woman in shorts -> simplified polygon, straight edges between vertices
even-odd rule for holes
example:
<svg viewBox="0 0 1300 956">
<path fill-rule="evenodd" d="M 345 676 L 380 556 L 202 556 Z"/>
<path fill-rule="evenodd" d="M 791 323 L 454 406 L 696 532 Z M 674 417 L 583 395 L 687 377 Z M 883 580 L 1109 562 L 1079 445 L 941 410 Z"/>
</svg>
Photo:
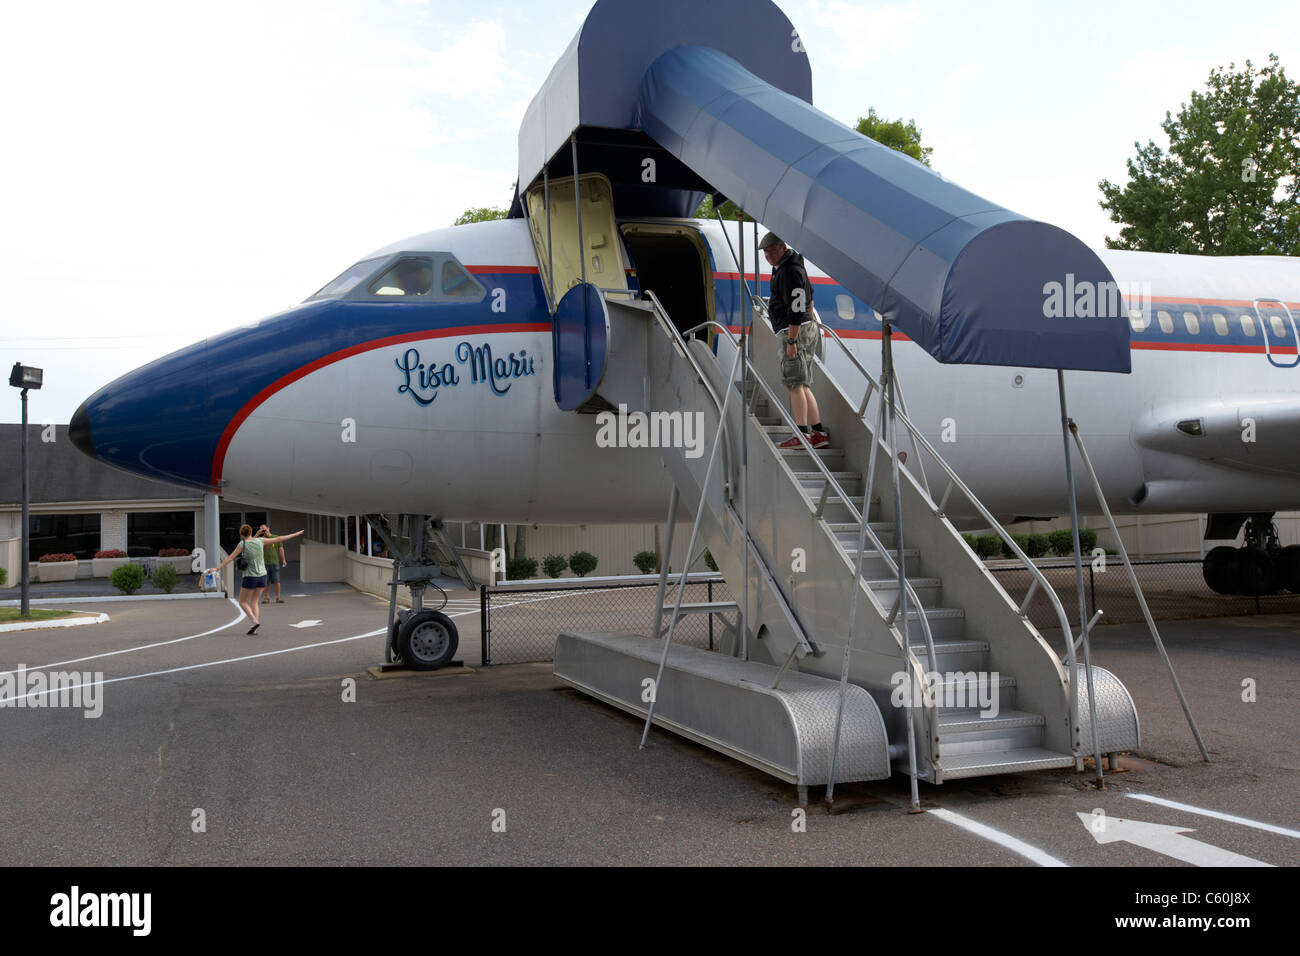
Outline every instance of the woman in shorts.
<svg viewBox="0 0 1300 956">
<path fill-rule="evenodd" d="M 239 598 L 239 605 L 253 623 L 247 633 L 251 635 L 255 634 L 260 626 L 258 611 L 259 599 L 267 584 L 264 546 L 276 544 L 302 535 L 303 530 L 287 535 L 272 537 L 254 538 L 252 526 L 245 524 L 240 527 L 241 544 L 219 565 L 209 571 L 219 571 L 242 554 L 246 559 L 247 565 L 243 574 Z"/>
</svg>

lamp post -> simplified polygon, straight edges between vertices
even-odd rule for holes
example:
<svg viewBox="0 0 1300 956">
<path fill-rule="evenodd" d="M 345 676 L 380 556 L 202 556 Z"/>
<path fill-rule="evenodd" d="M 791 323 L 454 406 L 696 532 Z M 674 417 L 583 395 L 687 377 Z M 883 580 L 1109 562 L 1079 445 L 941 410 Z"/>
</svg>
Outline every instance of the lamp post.
<svg viewBox="0 0 1300 956">
<path fill-rule="evenodd" d="M 22 423 L 21 440 L 22 499 L 21 576 L 20 618 L 30 615 L 29 596 L 29 558 L 30 536 L 29 511 L 28 419 L 28 389 L 41 389 L 44 370 L 15 363 L 11 371 L 9 384 L 21 390 Z"/>
</svg>

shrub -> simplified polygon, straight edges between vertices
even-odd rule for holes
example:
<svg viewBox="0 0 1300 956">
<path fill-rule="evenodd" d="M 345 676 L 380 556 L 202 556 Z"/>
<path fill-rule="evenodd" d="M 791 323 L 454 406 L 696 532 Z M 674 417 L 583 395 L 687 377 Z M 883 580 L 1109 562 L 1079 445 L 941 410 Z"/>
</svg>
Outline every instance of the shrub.
<svg viewBox="0 0 1300 956">
<path fill-rule="evenodd" d="M 0 587 L 2 587 L 6 584 L 7 580 L 7 569 L 0 566 Z"/>
<path fill-rule="evenodd" d="M 643 574 L 650 574 L 659 571 L 659 561 L 656 552 L 646 550 L 637 553 L 633 558 L 633 562 Z"/>
<path fill-rule="evenodd" d="M 95 552 L 94 559 L 105 559 L 124 558 L 128 557 L 127 552 L 119 549 L 108 549 Z"/>
<path fill-rule="evenodd" d="M 76 561 L 77 559 L 76 555 L 68 553 L 53 553 L 40 556 L 37 563 L 58 563 Z"/>
<path fill-rule="evenodd" d="M 564 556 L 556 554 L 550 554 L 545 557 L 542 562 L 542 566 L 549 578 L 559 578 L 568 567 L 568 561 Z"/>
<path fill-rule="evenodd" d="M 189 557 L 191 553 L 189 550 L 181 548 L 163 548 L 158 553 L 158 557 Z"/>
<path fill-rule="evenodd" d="M 171 593 L 176 584 L 178 575 L 174 566 L 167 563 L 161 563 L 154 568 L 151 575 L 151 579 L 154 585 L 165 593 Z"/>
<path fill-rule="evenodd" d="M 1072 555 L 1074 550 L 1072 530 L 1068 529 L 1059 529 L 1048 533 L 1047 538 L 1052 553 L 1059 556 Z"/>
<path fill-rule="evenodd" d="M 1084 554 L 1090 553 L 1093 549 L 1097 547 L 1097 534 L 1094 530 L 1088 529 L 1080 529 L 1081 548 Z"/>
<path fill-rule="evenodd" d="M 704 560 L 707 567 L 712 571 L 716 573 L 718 570 L 718 566 L 710 551 L 706 549 L 704 556 Z"/>
<path fill-rule="evenodd" d="M 1038 558 L 1044 556 L 1048 551 L 1048 539 L 1046 535 L 1042 534 L 1032 534 L 1028 536 L 1026 548 L 1025 549 L 1027 555 L 1031 558 Z"/>
<path fill-rule="evenodd" d="M 597 567 L 598 559 L 591 553 L 584 551 L 577 551 L 569 556 L 569 568 L 579 577 L 584 577 Z"/>
<path fill-rule="evenodd" d="M 114 569 L 110 575 L 110 583 L 116 588 L 126 594 L 131 595 L 142 586 L 144 581 L 144 570 L 139 564 L 127 564 Z"/>
<path fill-rule="evenodd" d="M 538 568 L 538 559 L 516 556 L 507 562 L 507 575 L 510 580 L 524 580 L 536 577 Z"/>
<path fill-rule="evenodd" d="M 1014 542 L 1022 551 L 1027 551 L 1028 535 L 1016 533 L 1009 533 Z M 1015 554 L 1004 540 L 1001 544 L 1001 550 L 1004 557 L 1009 558 L 1014 558 Z"/>
<path fill-rule="evenodd" d="M 975 537 L 975 549 L 978 556 L 982 559 L 986 560 L 994 558 L 1001 554 L 1002 546 L 1001 538 L 995 534 L 986 534 Z"/>
</svg>

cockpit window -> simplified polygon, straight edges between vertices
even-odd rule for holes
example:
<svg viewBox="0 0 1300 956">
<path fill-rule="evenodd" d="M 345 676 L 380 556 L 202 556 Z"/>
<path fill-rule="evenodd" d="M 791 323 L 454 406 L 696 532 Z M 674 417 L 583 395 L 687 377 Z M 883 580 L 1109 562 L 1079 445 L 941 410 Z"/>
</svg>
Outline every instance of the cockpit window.
<svg viewBox="0 0 1300 956">
<path fill-rule="evenodd" d="M 370 293 L 376 295 L 412 297 L 429 295 L 432 289 L 434 272 L 432 258 L 411 256 L 401 258 L 382 276 L 369 285 Z"/>
<path fill-rule="evenodd" d="M 480 288 L 458 263 L 452 260 L 445 260 L 442 265 L 442 292 L 444 296 L 458 299 L 465 298 L 480 298 Z"/>
<path fill-rule="evenodd" d="M 308 301 L 334 297 L 340 297 L 347 294 L 360 282 L 375 270 L 382 260 L 378 258 L 373 258 L 356 263 L 318 291 L 309 297 Z"/>
</svg>

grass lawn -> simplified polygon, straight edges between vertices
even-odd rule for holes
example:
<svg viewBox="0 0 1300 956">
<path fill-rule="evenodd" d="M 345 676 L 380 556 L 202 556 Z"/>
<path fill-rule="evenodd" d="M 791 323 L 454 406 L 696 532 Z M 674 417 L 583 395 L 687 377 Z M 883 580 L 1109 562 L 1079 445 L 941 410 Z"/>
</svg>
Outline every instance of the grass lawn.
<svg viewBox="0 0 1300 956">
<path fill-rule="evenodd" d="M 64 610 L 32 609 L 27 617 L 20 617 L 20 607 L 2 607 L 0 611 L 0 623 L 7 623 L 23 621 L 46 620 L 72 616 L 75 612 Z"/>
</svg>

